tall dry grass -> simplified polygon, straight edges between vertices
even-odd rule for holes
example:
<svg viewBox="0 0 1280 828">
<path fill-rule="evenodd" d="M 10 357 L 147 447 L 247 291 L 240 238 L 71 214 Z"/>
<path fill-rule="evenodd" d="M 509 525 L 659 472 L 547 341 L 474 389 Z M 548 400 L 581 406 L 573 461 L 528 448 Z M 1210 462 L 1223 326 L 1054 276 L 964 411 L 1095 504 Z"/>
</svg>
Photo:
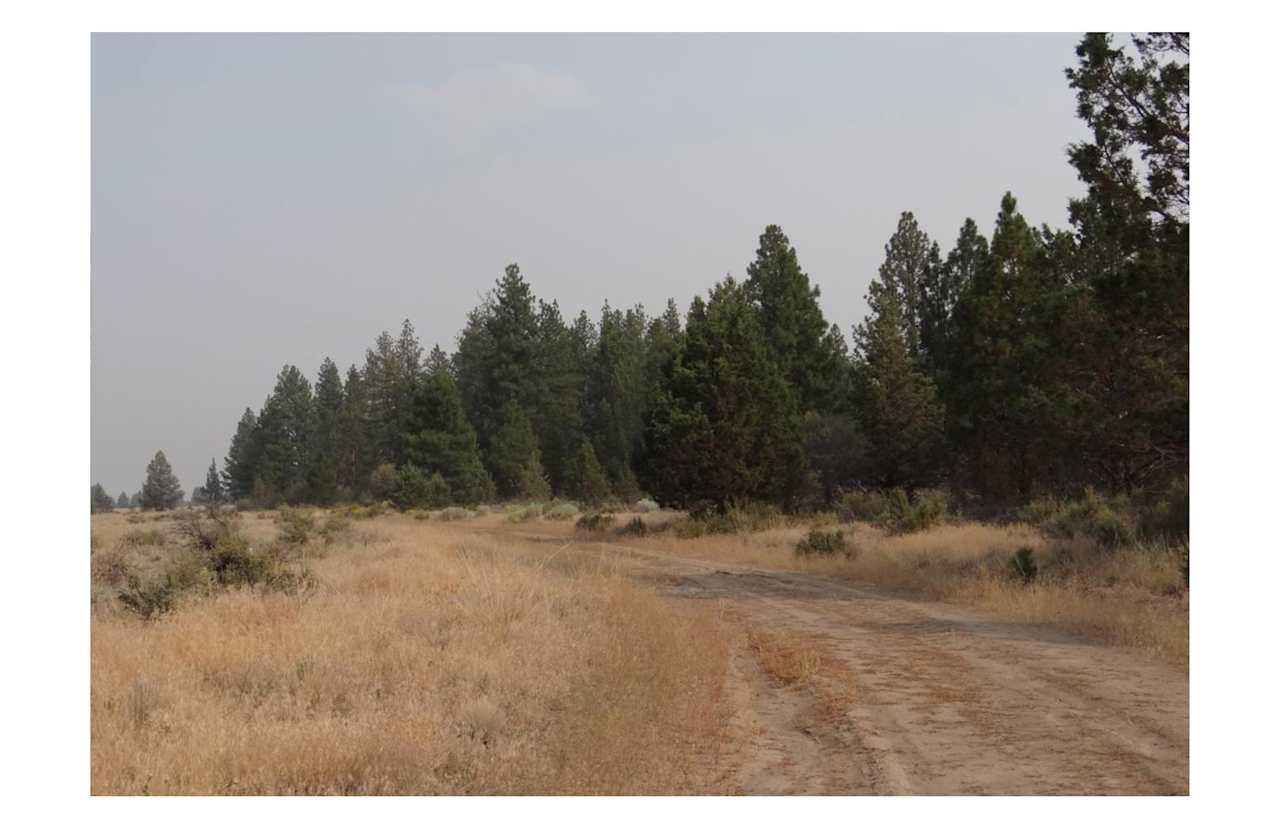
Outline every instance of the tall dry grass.
<svg viewBox="0 0 1280 828">
<path fill-rule="evenodd" d="M 360 522 L 364 533 L 317 550 L 311 565 L 322 586 L 308 598 L 241 590 L 193 599 L 159 620 L 143 622 L 104 602 L 91 624 L 91 789 L 94 794 L 237 794 L 626 793 L 695 791 L 709 778 L 698 745 L 715 743 L 720 720 L 716 705 L 727 654 L 723 635 L 706 609 L 674 606 L 618 574 L 601 556 L 491 539 L 445 525 L 399 516 Z M 100 555 L 118 548 L 114 522 L 94 520 Z M 248 519 L 245 528 L 265 539 L 271 522 Z"/>
<path fill-rule="evenodd" d="M 1084 538 L 1067 541 L 1046 539 L 1036 528 L 1023 524 L 1001 525 L 951 521 L 921 532 L 896 535 L 865 523 L 842 526 L 852 556 L 796 556 L 794 547 L 808 532 L 808 525 L 798 524 L 751 533 L 719 534 L 681 539 L 666 531 L 639 537 L 610 536 L 604 540 L 709 562 L 828 575 L 899 590 L 910 595 L 951 602 L 985 611 L 1003 620 L 1049 625 L 1102 642 L 1136 649 L 1176 664 L 1187 664 L 1189 649 L 1189 596 L 1182 579 L 1180 550 L 1157 543 L 1107 550 Z M 1010 558 L 1021 547 L 1030 548 L 1041 572 L 1030 585 L 1010 576 Z M 566 532 L 545 525 L 538 532 Z"/>
</svg>

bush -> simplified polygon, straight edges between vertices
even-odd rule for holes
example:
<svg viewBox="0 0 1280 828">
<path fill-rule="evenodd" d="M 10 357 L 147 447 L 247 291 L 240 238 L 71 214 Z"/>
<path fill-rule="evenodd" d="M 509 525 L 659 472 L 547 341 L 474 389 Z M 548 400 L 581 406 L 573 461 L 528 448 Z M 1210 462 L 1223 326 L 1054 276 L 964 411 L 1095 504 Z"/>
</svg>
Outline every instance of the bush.
<svg viewBox="0 0 1280 828">
<path fill-rule="evenodd" d="M 160 546 L 164 544 L 166 540 L 166 536 L 163 530 L 157 529 L 150 529 L 146 530 L 131 530 L 125 533 L 121 541 L 124 546 Z"/>
<path fill-rule="evenodd" d="M 389 463 L 382 463 L 371 472 L 369 483 L 369 491 L 376 501 L 384 501 L 391 497 L 395 491 L 399 482 L 399 475 L 395 466 Z"/>
<path fill-rule="evenodd" d="M 632 510 L 638 513 L 644 514 L 659 511 L 661 506 L 655 501 L 648 498 L 642 498 L 634 503 Z"/>
<path fill-rule="evenodd" d="M 350 530 L 350 521 L 346 514 L 335 510 L 329 514 L 318 532 L 326 545 L 334 542 L 337 537 L 346 533 Z"/>
<path fill-rule="evenodd" d="M 438 519 L 445 521 L 449 521 L 466 519 L 472 516 L 472 513 L 467 509 L 459 507 L 447 507 L 437 514 Z"/>
<path fill-rule="evenodd" d="M 641 518 L 635 517 L 618 529 L 618 533 L 622 535 L 628 535 L 644 537 L 648 533 L 648 528 Z"/>
<path fill-rule="evenodd" d="M 396 484 L 391 496 L 397 508 L 404 510 L 422 506 L 433 507 L 443 506 L 449 502 L 451 494 L 447 483 L 439 472 L 429 475 L 409 462 L 398 472 Z"/>
<path fill-rule="evenodd" d="M 207 573 L 200 565 L 198 559 L 191 555 L 185 555 L 173 562 L 160 578 L 145 583 L 137 575 L 128 575 L 126 588 L 118 593 L 118 599 L 123 607 L 147 620 L 171 611 L 181 595 L 209 582 Z"/>
<path fill-rule="evenodd" d="M 95 582 L 113 586 L 127 582 L 131 572 L 124 553 L 117 549 L 98 552 L 91 557 L 91 579 Z"/>
<path fill-rule="evenodd" d="M 210 507 L 202 512 L 194 510 L 181 513 L 178 517 L 175 527 L 178 534 L 189 545 L 198 550 L 211 551 L 222 538 L 238 534 L 241 528 L 240 519 L 234 510 Z"/>
<path fill-rule="evenodd" d="M 888 499 L 889 505 L 888 515 L 877 522 L 882 528 L 897 534 L 906 534 L 925 530 L 937 524 L 946 513 L 946 495 L 936 490 L 924 489 L 917 490 L 911 498 L 900 488 L 892 491 Z"/>
<path fill-rule="evenodd" d="M 566 502 L 558 502 L 560 503 L 550 504 L 543 510 L 543 519 L 558 521 L 571 519 L 578 515 L 579 511 L 574 504 Z"/>
<path fill-rule="evenodd" d="M 842 529 L 826 530 L 818 527 L 810 528 L 807 537 L 798 542 L 795 548 L 795 554 L 802 556 L 817 556 L 828 557 L 840 553 L 849 555 L 849 548 Z"/>
<path fill-rule="evenodd" d="M 1024 584 L 1031 584 L 1038 575 L 1038 567 L 1034 559 L 1034 552 L 1031 547 L 1023 546 L 1016 550 L 1009 562 L 1009 569 L 1011 577 L 1022 580 Z"/>
<path fill-rule="evenodd" d="M 869 523 L 880 523 L 890 515 L 890 501 L 883 492 L 865 489 L 852 489 L 839 491 L 834 506 L 841 519 L 847 522 L 861 521 Z"/>
<path fill-rule="evenodd" d="M 777 507 L 767 504 L 752 504 L 747 506 L 731 508 L 723 513 L 716 512 L 705 506 L 692 510 L 689 517 L 676 522 L 673 527 L 678 537 L 695 538 L 707 534 L 723 534 L 759 532 L 786 525 L 786 518 Z"/>
<path fill-rule="evenodd" d="M 511 522 L 525 522 L 536 519 L 542 516 L 543 506 L 539 503 L 535 503 L 522 507 L 518 508 L 508 513 L 508 520 Z"/>
<path fill-rule="evenodd" d="M 603 532 L 612 527 L 615 522 L 615 517 L 612 513 L 604 512 L 584 514 L 576 523 L 576 528 L 583 531 L 592 532 Z"/>
<path fill-rule="evenodd" d="M 1110 505 L 1093 488 L 1088 488 L 1081 499 L 1065 503 L 1040 525 L 1043 532 L 1051 537 L 1066 538 L 1086 537 L 1094 541 L 1103 548 L 1112 549 L 1133 544 L 1136 538 L 1134 530 L 1128 519 Z"/>
<path fill-rule="evenodd" d="M 288 545 L 302 545 L 307 543 L 311 535 L 316 529 L 315 519 L 311 511 L 286 507 L 279 512 L 276 521 L 280 527 L 279 536 L 280 541 Z"/>
<path fill-rule="evenodd" d="M 1183 477 L 1170 484 L 1154 501 L 1140 508 L 1138 514 L 1138 533 L 1143 539 L 1173 542 L 1189 540 L 1190 507 L 1190 493 L 1189 478 Z"/>
</svg>

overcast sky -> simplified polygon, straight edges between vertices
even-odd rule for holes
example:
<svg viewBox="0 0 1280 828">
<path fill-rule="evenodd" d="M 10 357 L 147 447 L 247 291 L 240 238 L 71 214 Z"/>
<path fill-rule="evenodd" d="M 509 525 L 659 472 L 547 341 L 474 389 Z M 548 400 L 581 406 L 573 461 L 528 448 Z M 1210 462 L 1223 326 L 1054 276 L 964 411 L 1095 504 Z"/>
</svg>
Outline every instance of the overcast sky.
<svg viewBox="0 0 1280 828">
<path fill-rule="evenodd" d="M 1068 198 L 1082 190 L 1065 158 L 1066 145 L 1084 136 L 1062 70 L 1074 62 L 1075 35 L 820 36 L 95 35 L 92 40 L 92 478 L 114 495 L 139 489 L 154 451 L 164 449 L 189 495 L 215 456 L 220 466 L 242 409 L 261 407 L 282 364 L 295 363 L 313 380 L 322 358 L 357 364 L 378 333 L 411 318 L 424 344 L 452 349 L 465 315 L 510 262 L 517 262 L 540 298 L 558 300 L 566 318 L 610 304 L 659 310 L 673 296 L 682 307 L 728 272 L 741 278 L 766 224 L 779 223 L 798 250 L 802 267 L 821 288 L 824 312 L 846 332 L 865 312 L 864 295 L 901 211 L 910 209 L 946 252 L 968 215 L 988 234 L 1004 190 L 1013 191 L 1029 221 L 1064 226 Z"/>
</svg>

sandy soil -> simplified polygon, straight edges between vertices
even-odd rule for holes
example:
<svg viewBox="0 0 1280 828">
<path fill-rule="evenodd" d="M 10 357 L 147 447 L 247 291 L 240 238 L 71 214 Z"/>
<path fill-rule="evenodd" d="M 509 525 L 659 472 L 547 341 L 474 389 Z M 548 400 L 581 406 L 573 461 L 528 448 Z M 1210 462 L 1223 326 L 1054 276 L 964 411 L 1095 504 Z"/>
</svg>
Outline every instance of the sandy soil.
<svg viewBox="0 0 1280 828">
<path fill-rule="evenodd" d="M 658 586 L 676 601 L 709 601 L 736 641 L 725 693 L 728 721 L 724 743 L 715 748 L 713 789 L 752 794 L 1187 794 L 1189 790 L 1189 721 L 1187 673 L 1124 650 L 1093 644 L 1044 627 L 1002 622 L 940 603 L 911 600 L 871 585 L 856 585 L 826 576 L 772 571 L 702 561 L 619 543 L 591 541 L 576 545 L 615 560 L 620 568 Z M 800 642 L 815 653 L 822 665 L 807 681 L 785 684 L 767 674 L 746 641 L 751 628 Z"/>
</svg>

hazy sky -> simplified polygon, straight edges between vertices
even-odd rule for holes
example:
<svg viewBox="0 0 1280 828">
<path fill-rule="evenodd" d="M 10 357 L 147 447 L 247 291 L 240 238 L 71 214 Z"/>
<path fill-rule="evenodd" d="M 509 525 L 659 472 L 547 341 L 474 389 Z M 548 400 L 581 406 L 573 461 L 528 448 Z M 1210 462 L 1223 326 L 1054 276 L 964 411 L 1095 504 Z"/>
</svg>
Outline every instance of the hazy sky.
<svg viewBox="0 0 1280 828">
<path fill-rule="evenodd" d="M 282 364 L 294 363 L 312 379 L 326 354 L 342 368 L 359 361 L 378 333 L 411 318 L 428 350 L 434 342 L 451 351 L 466 313 L 513 260 L 543 299 L 557 298 L 566 318 L 610 304 L 660 310 L 671 295 L 682 307 L 728 272 L 741 278 L 765 224 L 780 223 L 821 292 L 824 312 L 846 332 L 866 311 L 863 297 L 901 210 L 911 210 L 946 252 L 967 215 L 988 234 L 1003 192 L 1011 189 L 1031 222 L 1064 225 L 1067 199 L 1081 190 L 1063 153 L 1083 133 L 1062 70 L 1074 62 L 1075 35 L 819 36 L 97 35 L 92 38 L 92 479 L 114 494 L 138 490 L 153 452 L 163 448 L 188 493 L 202 482 L 211 456 L 221 462 L 243 408 L 260 408 Z"/>
</svg>

